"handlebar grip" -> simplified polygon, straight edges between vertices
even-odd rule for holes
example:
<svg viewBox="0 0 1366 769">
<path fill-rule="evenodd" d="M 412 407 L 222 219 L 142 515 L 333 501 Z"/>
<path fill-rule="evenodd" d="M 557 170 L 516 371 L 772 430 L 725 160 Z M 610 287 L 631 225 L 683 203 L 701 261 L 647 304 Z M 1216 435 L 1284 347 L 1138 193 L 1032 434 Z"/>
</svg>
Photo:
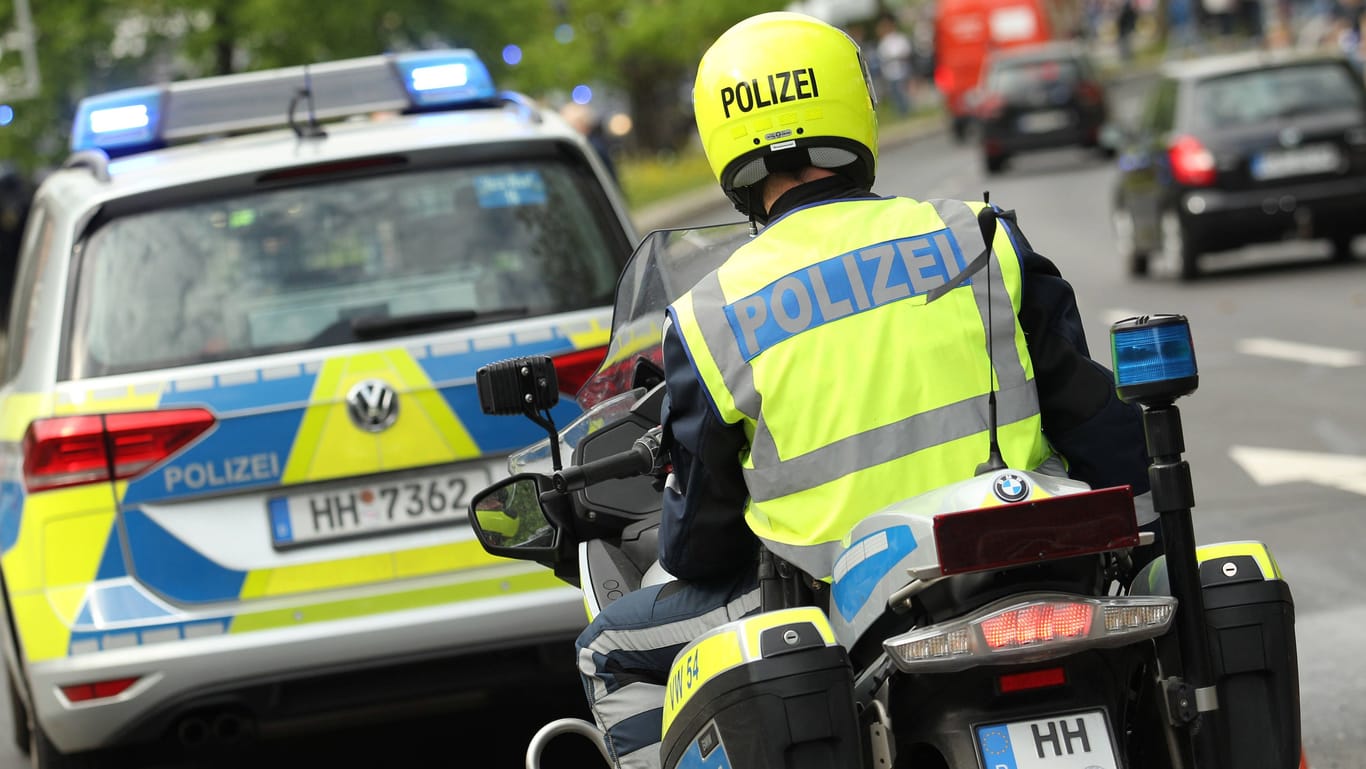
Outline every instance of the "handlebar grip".
<svg viewBox="0 0 1366 769">
<path fill-rule="evenodd" d="M 552 477 L 556 490 L 561 493 L 573 491 L 607 480 L 627 478 L 649 473 L 654 469 L 656 455 L 649 446 L 638 441 L 629 449 L 577 466 L 566 468 Z"/>
</svg>

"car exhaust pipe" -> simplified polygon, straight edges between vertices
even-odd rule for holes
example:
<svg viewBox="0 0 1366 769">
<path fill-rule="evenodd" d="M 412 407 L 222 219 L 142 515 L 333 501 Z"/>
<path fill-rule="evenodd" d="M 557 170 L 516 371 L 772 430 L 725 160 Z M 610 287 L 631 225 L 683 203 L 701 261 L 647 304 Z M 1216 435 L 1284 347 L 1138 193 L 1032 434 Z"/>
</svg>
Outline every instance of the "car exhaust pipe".
<svg viewBox="0 0 1366 769">
<path fill-rule="evenodd" d="M 213 719 L 211 724 L 213 737 L 219 744 L 230 745 L 244 742 L 250 737 L 253 730 L 253 724 L 249 718 L 234 712 L 224 712 L 219 714 Z"/>
<path fill-rule="evenodd" d="M 181 720 L 177 727 L 177 736 L 182 746 L 192 749 L 204 746 L 208 741 L 211 735 L 210 725 L 204 718 L 197 716 L 190 716 Z"/>
</svg>

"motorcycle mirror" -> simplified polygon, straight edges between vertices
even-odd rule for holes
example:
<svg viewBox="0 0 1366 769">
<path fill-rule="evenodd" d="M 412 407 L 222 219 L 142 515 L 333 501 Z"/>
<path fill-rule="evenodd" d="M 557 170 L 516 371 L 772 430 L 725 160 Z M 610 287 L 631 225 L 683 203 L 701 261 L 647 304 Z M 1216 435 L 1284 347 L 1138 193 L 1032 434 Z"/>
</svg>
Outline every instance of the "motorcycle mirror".
<svg viewBox="0 0 1366 769">
<path fill-rule="evenodd" d="M 533 356 L 510 359 L 487 364 L 476 371 L 477 387 L 481 409 L 485 414 L 496 415 L 531 414 L 549 409 L 559 402 L 559 387 L 552 359 L 546 356 Z"/>
<path fill-rule="evenodd" d="M 560 529 L 544 512 L 540 499 L 541 492 L 554 489 L 550 477 L 538 474 L 522 473 L 503 479 L 477 493 L 470 502 L 469 520 L 482 547 L 490 554 L 509 558 L 542 562 L 552 561 L 557 553 L 560 537 Z"/>
</svg>

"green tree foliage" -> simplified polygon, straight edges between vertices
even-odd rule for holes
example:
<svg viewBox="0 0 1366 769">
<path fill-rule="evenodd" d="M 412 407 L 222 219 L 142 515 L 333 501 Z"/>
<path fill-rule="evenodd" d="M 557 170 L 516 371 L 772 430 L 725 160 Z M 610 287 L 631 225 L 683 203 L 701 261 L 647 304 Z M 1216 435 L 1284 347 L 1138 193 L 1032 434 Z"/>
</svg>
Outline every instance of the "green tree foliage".
<svg viewBox="0 0 1366 769">
<path fill-rule="evenodd" d="M 75 105 L 84 95 L 154 82 L 293 65 L 398 50 L 451 46 L 471 47 L 489 63 L 499 83 L 540 98 L 562 99 L 579 83 L 624 93 L 634 118 L 637 146 L 647 150 L 672 149 L 691 137 L 690 100 L 691 73 L 703 51 L 728 25 L 756 12 L 779 9 L 787 3 L 773 0 L 729 0 L 720 3 L 689 0 L 499 0 L 483 4 L 454 0 L 114 0 L 31 1 L 43 87 L 37 98 L 14 103 L 15 122 L 0 130 L 0 155 L 31 171 L 60 161 L 65 154 Z M 524 55 L 516 64 L 504 64 L 502 52 L 506 45 L 517 45 Z M 0 6 L 0 29 L 13 28 L 13 8 Z M 4 62 L 13 65 L 18 57 L 7 53 Z"/>
<path fill-rule="evenodd" d="M 556 7 L 556 24 L 548 30 L 548 38 L 533 40 L 516 77 L 531 90 L 569 89 L 578 83 L 595 84 L 619 89 L 626 94 L 632 111 L 638 145 L 644 149 L 674 149 L 692 136 L 690 91 L 696 64 L 711 42 L 731 24 L 756 13 L 782 9 L 788 2 L 771 0 L 729 0 L 725 2 L 696 2 L 689 0 L 550 0 Z M 564 24 L 573 34 L 565 34 Z"/>
</svg>

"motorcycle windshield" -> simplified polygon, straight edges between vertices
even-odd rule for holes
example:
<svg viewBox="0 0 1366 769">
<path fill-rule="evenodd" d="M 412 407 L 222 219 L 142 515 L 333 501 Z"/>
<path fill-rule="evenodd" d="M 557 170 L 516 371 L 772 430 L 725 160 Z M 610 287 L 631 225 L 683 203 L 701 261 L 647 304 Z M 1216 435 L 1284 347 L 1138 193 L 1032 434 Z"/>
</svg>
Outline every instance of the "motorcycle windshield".
<svg viewBox="0 0 1366 769">
<path fill-rule="evenodd" d="M 603 364 L 578 392 L 576 400 L 586 410 L 604 399 L 631 389 L 636 362 L 643 357 L 661 366 L 662 325 L 667 307 L 718 266 L 751 237 L 749 223 L 741 221 L 697 228 L 656 230 L 647 235 L 632 253 L 617 282 L 610 342 Z"/>
</svg>

